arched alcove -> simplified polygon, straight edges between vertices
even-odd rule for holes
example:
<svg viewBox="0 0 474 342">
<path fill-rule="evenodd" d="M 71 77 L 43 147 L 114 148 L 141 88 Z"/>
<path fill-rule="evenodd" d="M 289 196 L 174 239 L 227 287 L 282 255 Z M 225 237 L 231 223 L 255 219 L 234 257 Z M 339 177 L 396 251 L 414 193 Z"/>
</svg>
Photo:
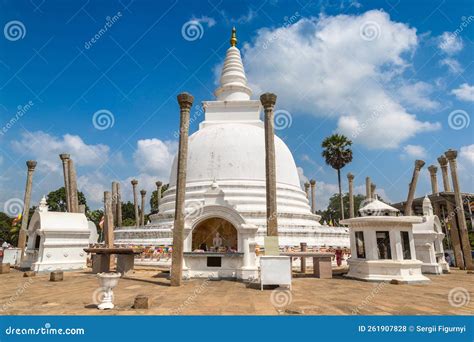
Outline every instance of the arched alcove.
<svg viewBox="0 0 474 342">
<path fill-rule="evenodd" d="M 200 249 L 203 250 L 210 251 L 212 247 L 216 247 L 214 243 L 217 235 L 217 233 L 221 240 L 221 247 L 230 250 L 236 251 L 238 247 L 237 229 L 228 221 L 219 217 L 212 217 L 204 220 L 197 224 L 192 233 L 192 250 Z"/>
</svg>

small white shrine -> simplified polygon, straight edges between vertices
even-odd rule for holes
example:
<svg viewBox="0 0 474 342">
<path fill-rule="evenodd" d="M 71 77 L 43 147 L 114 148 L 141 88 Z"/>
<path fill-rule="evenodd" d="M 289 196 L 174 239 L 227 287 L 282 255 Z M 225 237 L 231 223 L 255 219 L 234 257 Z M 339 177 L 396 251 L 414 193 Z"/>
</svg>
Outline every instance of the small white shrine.
<svg viewBox="0 0 474 342">
<path fill-rule="evenodd" d="M 440 274 L 449 272 L 449 266 L 444 257 L 444 253 L 443 240 L 445 235 L 442 230 L 441 224 L 439 219 L 433 212 L 432 204 L 428 197 L 425 196 L 423 203 L 423 213 L 424 221 L 425 222 L 413 225 L 413 233 L 417 258 L 423 262 L 422 267 L 422 272 L 432 274 Z"/>
<path fill-rule="evenodd" d="M 349 226 L 350 230 L 351 257 L 348 261 L 349 269 L 347 277 L 369 281 L 389 281 L 396 280 L 402 282 L 424 282 L 430 280 L 421 274 L 422 261 L 417 260 L 412 225 L 423 222 L 423 218 L 414 216 L 398 216 L 399 210 L 375 199 L 359 210 L 360 217 L 343 220 L 341 223 Z"/>
<path fill-rule="evenodd" d="M 85 214 L 81 213 L 49 212 L 45 197 L 43 197 L 38 208 L 33 215 L 29 224 L 27 233 L 28 235 L 27 247 L 25 253 L 25 258 L 20 266 L 23 268 L 29 268 L 33 271 L 40 272 L 49 272 L 57 270 L 76 270 L 86 268 L 87 253 L 82 249 L 89 247 L 89 239 L 90 235 L 89 224 Z"/>
</svg>

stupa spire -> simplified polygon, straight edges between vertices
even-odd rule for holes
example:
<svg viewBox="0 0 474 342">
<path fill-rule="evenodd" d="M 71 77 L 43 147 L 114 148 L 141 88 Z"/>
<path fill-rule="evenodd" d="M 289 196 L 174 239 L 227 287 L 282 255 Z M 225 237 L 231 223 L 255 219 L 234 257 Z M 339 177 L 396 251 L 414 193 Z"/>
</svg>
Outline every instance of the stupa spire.
<svg viewBox="0 0 474 342">
<path fill-rule="evenodd" d="M 251 89 L 248 87 L 245 72 L 242 61 L 240 52 L 236 45 L 237 44 L 236 31 L 235 26 L 232 30 L 230 42 L 230 47 L 227 51 L 222 70 L 220 80 L 220 86 L 216 89 L 215 94 L 218 101 L 242 101 L 249 100 L 252 93 Z"/>
</svg>

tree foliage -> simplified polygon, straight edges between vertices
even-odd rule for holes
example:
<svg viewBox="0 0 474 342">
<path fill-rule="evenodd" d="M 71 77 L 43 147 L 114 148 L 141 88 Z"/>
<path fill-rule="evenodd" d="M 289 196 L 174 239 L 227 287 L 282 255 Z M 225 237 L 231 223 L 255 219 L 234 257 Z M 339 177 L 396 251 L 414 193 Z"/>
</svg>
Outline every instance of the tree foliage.
<svg viewBox="0 0 474 342">
<path fill-rule="evenodd" d="M 156 213 L 157 201 L 157 190 L 156 190 L 152 192 L 152 197 L 151 195 L 150 201 L 151 213 Z M 169 188 L 169 184 L 164 184 L 162 187 L 161 192 L 161 193 L 163 197 L 163 193 Z"/>
<path fill-rule="evenodd" d="M 54 191 L 51 191 L 47 196 L 46 200 L 50 211 L 63 212 L 67 211 L 65 187 L 62 187 Z M 78 191 L 78 201 L 80 205 L 86 205 L 86 212 L 89 210 L 85 196 L 82 192 Z"/>
</svg>

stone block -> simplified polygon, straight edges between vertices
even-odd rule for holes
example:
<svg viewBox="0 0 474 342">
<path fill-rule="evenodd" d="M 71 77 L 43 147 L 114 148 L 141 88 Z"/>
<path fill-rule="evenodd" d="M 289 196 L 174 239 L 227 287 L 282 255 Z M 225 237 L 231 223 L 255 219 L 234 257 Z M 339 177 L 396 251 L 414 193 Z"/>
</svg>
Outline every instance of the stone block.
<svg viewBox="0 0 474 342">
<path fill-rule="evenodd" d="M 26 271 L 23 273 L 23 277 L 32 277 L 36 276 L 36 272 L 32 271 Z"/>
<path fill-rule="evenodd" d="M 117 262 L 116 271 L 122 274 L 122 276 L 125 276 L 133 272 L 134 266 L 134 255 L 132 254 L 120 254 L 118 255 L 117 256 Z"/>
<path fill-rule="evenodd" d="M 10 271 L 10 264 L 8 263 L 4 263 L 0 264 L 0 274 L 2 274 L 9 273 Z"/>
<path fill-rule="evenodd" d="M 137 295 L 135 298 L 133 308 L 136 309 L 149 309 L 150 307 L 150 299 L 148 296 L 142 295 Z"/>
<path fill-rule="evenodd" d="M 318 278 L 325 279 L 331 279 L 332 277 L 332 270 L 331 257 L 314 257 L 313 260 L 313 268 L 314 276 Z"/>
<path fill-rule="evenodd" d="M 59 281 L 63 281 L 63 271 L 54 271 L 50 273 L 50 281 L 56 282 Z"/>
</svg>

